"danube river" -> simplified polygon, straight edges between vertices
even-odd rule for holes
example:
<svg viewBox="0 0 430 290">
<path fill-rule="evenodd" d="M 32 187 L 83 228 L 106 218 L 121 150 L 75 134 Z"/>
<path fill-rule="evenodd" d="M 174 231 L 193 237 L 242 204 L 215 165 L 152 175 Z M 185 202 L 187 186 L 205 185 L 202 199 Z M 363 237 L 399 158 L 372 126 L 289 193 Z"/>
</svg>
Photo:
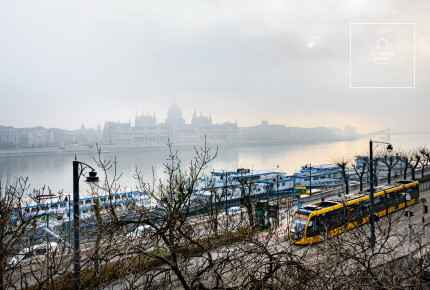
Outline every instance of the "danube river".
<svg viewBox="0 0 430 290">
<path fill-rule="evenodd" d="M 218 149 L 218 156 L 208 167 L 207 173 L 212 169 L 221 170 L 235 170 L 239 168 L 247 168 L 257 170 L 278 170 L 291 174 L 305 164 L 313 164 L 330 163 L 333 158 L 340 155 L 353 156 L 359 154 L 367 155 L 369 151 L 369 139 L 358 139 L 360 140 L 307 145 L 287 145 L 223 146 Z M 75 154 L 64 154 L 62 155 L 20 156 L 0 157 L 0 171 L 4 183 L 7 178 L 14 179 L 21 176 L 28 177 L 32 188 L 39 189 L 45 185 L 55 192 L 61 191 L 72 192 L 72 163 Z M 122 187 L 135 187 L 137 184 L 133 177 L 136 168 L 143 174 L 145 181 L 152 182 L 152 168 L 158 178 L 163 177 L 163 164 L 168 156 L 168 149 L 147 149 L 143 150 L 103 153 L 102 158 L 106 160 L 113 160 L 116 156 L 117 164 L 117 171 L 123 174 L 119 182 Z M 430 147 L 430 133 L 424 134 L 414 134 L 392 135 L 391 142 L 395 150 L 406 150 L 424 146 Z M 179 155 L 184 166 L 193 157 L 193 148 L 179 148 Z M 87 163 L 94 167 L 96 166 L 93 158 L 96 154 L 84 154 L 80 153 L 77 157 L 79 161 Z M 81 188 L 85 190 L 85 183 L 81 181 Z M 385 149 L 382 144 L 376 149 Z M 111 177 L 114 172 L 109 172 Z"/>
</svg>

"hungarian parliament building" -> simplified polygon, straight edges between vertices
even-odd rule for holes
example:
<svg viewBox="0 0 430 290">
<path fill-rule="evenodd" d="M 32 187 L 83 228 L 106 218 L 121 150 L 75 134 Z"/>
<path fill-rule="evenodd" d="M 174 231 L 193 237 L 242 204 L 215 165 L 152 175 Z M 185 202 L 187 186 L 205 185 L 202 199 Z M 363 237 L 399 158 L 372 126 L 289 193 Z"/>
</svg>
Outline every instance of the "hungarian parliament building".
<svg viewBox="0 0 430 290">
<path fill-rule="evenodd" d="M 238 127 L 237 123 L 226 122 L 221 124 L 214 124 L 210 115 L 206 116 L 194 112 L 191 123 L 187 124 L 184 119 L 180 108 L 176 103 L 169 108 L 167 118 L 164 123 L 158 123 L 155 114 L 151 115 L 147 114 L 136 115 L 133 127 L 130 121 L 126 123 L 107 121 L 102 129 L 100 125 L 96 129 L 87 128 L 83 125 L 78 130 L 67 130 L 55 128 L 34 127 L 28 128 L 19 128 L 0 126 L 0 149 L 41 148 L 55 147 L 61 149 L 68 148 L 72 146 L 83 146 L 94 147 L 96 143 L 100 145 L 146 147 L 163 146 L 169 141 L 177 145 L 186 145 L 203 144 L 205 141 L 210 144 L 245 144 L 274 143 L 317 143 L 357 139 L 359 135 L 354 127 L 346 126 L 342 129 L 331 127 L 316 127 L 312 128 L 290 127 L 283 125 L 269 124 L 266 120 L 257 125 L 246 127 Z"/>
<path fill-rule="evenodd" d="M 187 144 L 202 143 L 206 140 L 211 143 L 218 142 L 222 142 L 227 143 L 239 141 L 238 127 L 236 123 L 227 122 L 222 124 L 213 124 L 210 116 L 197 115 L 195 110 L 192 119 L 191 124 L 186 124 L 179 106 L 175 104 L 170 107 L 165 123 L 157 123 L 155 112 L 152 116 L 143 114 L 135 117 L 135 126 L 133 127 L 131 123 L 107 122 L 104 127 L 103 132 L 104 143 L 108 145 L 152 145 L 165 144 L 169 140 L 176 144 Z"/>
</svg>

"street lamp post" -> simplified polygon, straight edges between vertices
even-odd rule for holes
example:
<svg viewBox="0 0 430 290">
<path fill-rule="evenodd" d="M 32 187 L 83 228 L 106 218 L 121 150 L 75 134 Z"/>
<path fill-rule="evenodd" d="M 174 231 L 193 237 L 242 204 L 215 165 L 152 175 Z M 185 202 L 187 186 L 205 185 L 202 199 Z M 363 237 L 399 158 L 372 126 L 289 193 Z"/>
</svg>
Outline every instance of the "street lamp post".
<svg viewBox="0 0 430 290">
<path fill-rule="evenodd" d="M 227 198 L 227 191 L 228 193 L 227 186 L 227 172 L 226 174 L 223 170 L 223 176 L 225 180 L 224 181 L 224 186 L 223 190 L 225 197 L 225 212 L 226 216 L 228 215 L 228 211 Z"/>
<path fill-rule="evenodd" d="M 309 185 L 309 194 L 311 195 L 312 177 L 312 166 L 311 164 L 306 164 L 305 167 L 306 169 L 308 165 L 309 165 L 309 177 L 310 175 L 309 180 L 310 184 Z"/>
<path fill-rule="evenodd" d="M 75 159 L 73 162 L 73 211 L 74 219 L 73 217 L 74 239 L 74 269 L 73 290 L 80 289 L 80 208 L 79 183 L 79 179 L 83 172 L 86 168 L 90 168 L 92 170 L 86 180 L 86 182 L 98 182 L 99 178 L 96 176 L 97 174 L 94 168 L 85 163 L 77 161 L 75 155 Z"/>
<path fill-rule="evenodd" d="M 279 174 L 276 175 L 277 189 L 277 196 L 276 213 L 276 227 L 280 226 L 279 225 L 279 180 L 282 180 L 282 177 L 279 176 Z"/>
<path fill-rule="evenodd" d="M 386 144 L 388 144 L 387 149 L 388 152 L 391 152 L 393 148 L 391 144 L 386 142 L 384 142 L 372 141 L 370 138 L 369 145 L 369 156 L 370 184 L 370 190 L 369 194 L 370 198 L 370 217 L 369 215 L 371 230 L 371 235 L 370 240 L 372 249 L 375 245 L 376 241 L 375 233 L 374 216 L 374 185 L 373 158 L 373 143 Z"/>
</svg>

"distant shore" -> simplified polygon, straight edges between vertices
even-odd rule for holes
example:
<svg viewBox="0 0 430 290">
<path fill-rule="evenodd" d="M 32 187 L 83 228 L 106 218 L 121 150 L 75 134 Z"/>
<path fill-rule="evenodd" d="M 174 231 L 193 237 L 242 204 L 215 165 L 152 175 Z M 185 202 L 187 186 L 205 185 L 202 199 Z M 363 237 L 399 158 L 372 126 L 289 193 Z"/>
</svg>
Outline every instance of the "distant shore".
<svg viewBox="0 0 430 290">
<path fill-rule="evenodd" d="M 97 153 L 96 145 L 92 147 L 83 145 L 72 145 L 64 148 L 52 147 L 32 148 L 12 149 L 0 150 L 0 157 L 15 156 L 26 156 L 49 155 L 84 153 Z M 288 145 L 293 146 L 303 144 L 320 144 L 347 141 L 353 141 L 361 138 L 359 138 L 352 140 L 334 140 L 307 142 L 268 141 L 248 141 L 225 143 L 208 143 L 208 146 L 213 147 L 228 147 L 251 146 L 256 146 L 265 145 L 269 146 L 284 145 Z M 167 144 L 150 144 L 146 145 L 100 145 L 102 152 L 117 152 L 143 150 L 158 150 L 167 148 Z M 173 143 L 173 147 L 186 148 L 201 147 L 205 143 L 188 144 L 190 143 L 178 144 Z"/>
</svg>

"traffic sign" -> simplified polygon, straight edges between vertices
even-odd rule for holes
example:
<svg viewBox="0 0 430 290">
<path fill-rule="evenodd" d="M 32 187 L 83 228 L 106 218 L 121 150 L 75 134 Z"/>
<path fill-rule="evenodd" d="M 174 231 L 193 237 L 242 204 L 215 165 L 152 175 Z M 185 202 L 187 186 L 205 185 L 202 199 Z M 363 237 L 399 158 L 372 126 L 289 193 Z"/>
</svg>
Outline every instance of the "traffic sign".
<svg viewBox="0 0 430 290">
<path fill-rule="evenodd" d="M 422 204 L 424 204 L 428 201 L 424 198 L 420 198 L 422 199 L 420 200 Z"/>
<path fill-rule="evenodd" d="M 403 214 L 407 217 L 413 217 L 414 216 L 414 212 L 413 212 L 409 210 L 407 212 L 406 210 Z"/>
<path fill-rule="evenodd" d="M 302 208 L 302 201 L 298 201 L 298 208 Z"/>
</svg>

